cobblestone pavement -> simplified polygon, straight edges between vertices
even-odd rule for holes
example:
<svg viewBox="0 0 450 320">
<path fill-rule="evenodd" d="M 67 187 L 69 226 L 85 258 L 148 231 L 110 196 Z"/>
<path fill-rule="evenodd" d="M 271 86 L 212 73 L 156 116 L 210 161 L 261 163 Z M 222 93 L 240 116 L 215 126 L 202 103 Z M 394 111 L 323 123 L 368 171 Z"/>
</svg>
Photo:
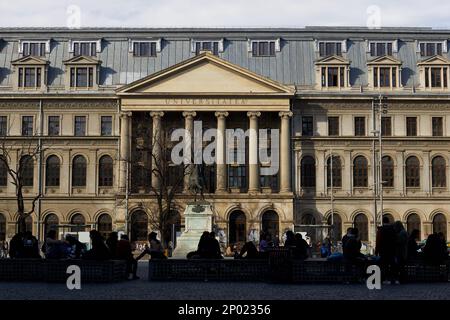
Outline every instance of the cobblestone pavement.
<svg viewBox="0 0 450 320">
<path fill-rule="evenodd" d="M 13 299 L 86 299 L 90 300 L 99 299 L 146 299 L 182 300 L 195 299 L 203 300 L 226 299 L 238 300 L 242 299 L 249 300 L 255 299 L 260 300 L 286 300 L 327 299 L 351 300 L 360 299 L 364 300 L 381 299 L 417 299 L 421 300 L 436 299 L 450 299 L 450 283 L 409 284 L 405 285 L 384 285 L 381 290 L 368 290 L 364 284 L 302 285 L 290 285 L 259 283 L 230 283 L 208 282 L 147 282 L 147 262 L 140 262 L 139 267 L 140 280 L 109 284 L 82 284 L 82 290 L 68 290 L 64 284 L 29 283 L 9 282 L 0 282 L 0 300 Z"/>
</svg>

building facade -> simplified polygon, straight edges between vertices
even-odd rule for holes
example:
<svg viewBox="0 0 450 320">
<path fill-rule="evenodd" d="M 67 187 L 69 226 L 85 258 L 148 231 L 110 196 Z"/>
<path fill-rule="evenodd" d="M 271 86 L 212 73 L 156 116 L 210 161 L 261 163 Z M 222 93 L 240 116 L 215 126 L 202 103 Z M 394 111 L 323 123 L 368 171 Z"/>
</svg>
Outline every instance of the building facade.
<svg viewBox="0 0 450 320">
<path fill-rule="evenodd" d="M 442 232 L 448 237 L 450 191 L 448 186 L 450 121 L 449 80 L 450 56 L 447 48 L 450 31 L 409 28 L 369 30 L 365 28 L 314 28 L 297 29 L 0 29 L 0 131 L 3 149 L 8 149 L 8 160 L 12 169 L 21 163 L 27 208 L 38 193 L 42 194 L 33 213 L 28 219 L 29 228 L 41 237 L 53 225 L 90 225 L 106 233 L 115 230 L 128 231 L 133 240 L 143 240 L 152 227 L 151 212 L 156 200 L 150 191 L 159 182 L 153 171 L 154 143 L 180 127 L 192 131 L 201 121 L 201 130 L 217 129 L 219 136 L 214 140 L 217 164 L 205 167 L 207 185 L 205 198 L 213 204 L 217 229 L 223 230 L 228 243 L 244 241 L 265 232 L 281 237 L 286 229 L 307 230 L 313 237 L 326 229 L 317 226 L 334 224 L 335 237 L 339 238 L 349 226 L 357 226 L 363 241 L 373 244 L 375 227 L 381 219 L 381 209 L 389 219 L 403 221 L 408 230 L 420 229 L 422 238 L 433 232 Z M 11 238 L 17 230 L 16 190 L 5 168 L 0 166 L 0 241 Z M 227 129 L 277 129 L 280 136 L 249 135 L 245 142 L 246 164 L 225 162 L 227 150 L 236 146 L 223 139 Z M 263 143 L 277 138 L 279 171 L 271 175 L 262 175 L 263 168 L 269 164 L 257 160 Z M 175 209 L 179 217 L 174 223 L 176 229 L 183 225 L 184 206 L 193 199 L 186 180 L 177 194 Z M 383 200 L 375 202 L 376 174 L 381 175 Z M 42 156 L 26 158 L 38 144 L 43 146 Z M 381 113 L 372 111 L 380 95 L 382 99 Z M 381 131 L 382 137 L 382 155 L 376 135 Z M 178 176 L 175 164 L 170 176 Z"/>
</svg>

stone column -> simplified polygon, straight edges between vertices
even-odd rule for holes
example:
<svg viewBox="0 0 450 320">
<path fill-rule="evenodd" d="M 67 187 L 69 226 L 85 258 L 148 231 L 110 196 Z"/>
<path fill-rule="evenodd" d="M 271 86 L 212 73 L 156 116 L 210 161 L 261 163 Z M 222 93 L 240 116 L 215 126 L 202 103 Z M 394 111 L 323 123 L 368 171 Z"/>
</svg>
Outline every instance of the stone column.
<svg viewBox="0 0 450 320">
<path fill-rule="evenodd" d="M 258 192 L 260 186 L 259 175 L 258 152 L 258 118 L 262 114 L 259 112 L 247 112 L 247 116 L 249 117 L 249 149 L 248 147 L 249 153 L 249 185 L 248 192 Z"/>
<path fill-rule="evenodd" d="M 216 149 L 216 192 L 225 192 L 227 187 L 227 177 L 226 154 L 226 147 L 225 143 L 226 137 L 226 117 L 230 114 L 227 112 L 215 112 L 215 116 L 217 117 L 217 126 Z"/>
<path fill-rule="evenodd" d="M 290 149 L 290 118 L 292 117 L 293 113 L 289 111 L 278 112 L 281 119 L 280 136 L 280 164 L 279 162 L 280 170 L 280 192 L 291 192 L 291 171 L 290 156 L 291 158 Z"/>
<path fill-rule="evenodd" d="M 157 161 L 159 161 L 161 154 L 161 140 L 162 132 L 161 119 L 165 113 L 160 111 L 158 112 L 150 112 L 150 116 L 152 117 L 152 159 L 152 188 L 158 189 L 160 185 L 159 177 L 154 171 L 158 169 Z"/>
<path fill-rule="evenodd" d="M 119 166 L 120 170 L 119 177 L 119 191 L 122 193 L 126 192 L 126 182 L 128 178 L 127 173 L 127 167 L 130 160 L 130 119 L 133 113 L 129 112 L 124 112 L 120 114 L 120 157 Z"/>
<path fill-rule="evenodd" d="M 182 114 L 185 119 L 185 131 L 186 129 L 184 140 L 185 145 L 185 150 L 190 152 L 191 154 L 190 156 L 184 155 L 191 163 L 187 168 L 188 171 L 185 173 L 184 180 L 184 190 L 186 193 L 189 189 L 189 182 L 190 174 L 193 168 L 194 156 L 192 152 L 192 148 L 194 139 L 194 117 L 196 116 L 196 112 L 192 111 L 186 111 L 182 113 Z"/>
</svg>

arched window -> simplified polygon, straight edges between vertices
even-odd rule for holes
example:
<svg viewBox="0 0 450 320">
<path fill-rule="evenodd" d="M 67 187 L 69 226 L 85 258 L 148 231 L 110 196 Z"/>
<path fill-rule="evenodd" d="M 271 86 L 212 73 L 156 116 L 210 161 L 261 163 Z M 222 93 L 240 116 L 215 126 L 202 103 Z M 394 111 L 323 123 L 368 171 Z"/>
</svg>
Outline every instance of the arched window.
<svg viewBox="0 0 450 320">
<path fill-rule="evenodd" d="M 420 187 L 420 163 L 417 157 L 413 156 L 407 158 L 406 163 L 406 170 L 405 174 L 406 178 L 406 187 Z"/>
<path fill-rule="evenodd" d="M 25 219 L 25 228 L 24 232 L 32 232 L 33 230 L 33 219 L 31 215 L 27 215 Z M 18 222 L 17 224 L 18 230 L 17 230 L 18 232 L 21 227 L 20 225 L 19 227 L 19 221 L 16 222 Z"/>
<path fill-rule="evenodd" d="M 330 238 L 334 244 L 342 239 L 342 220 L 339 214 L 334 213 L 333 216 L 333 222 L 332 219 L 331 213 L 329 216 L 327 220 L 328 225 L 333 226 L 333 227 L 330 231 Z"/>
<path fill-rule="evenodd" d="M 55 187 L 60 185 L 60 161 L 58 157 L 54 155 L 47 157 L 46 166 L 46 186 L 48 186 Z"/>
<path fill-rule="evenodd" d="M 341 188 L 342 184 L 342 172 L 341 161 L 339 156 L 333 156 L 332 166 L 331 163 L 331 158 L 330 156 L 327 160 L 327 185 L 329 189 L 331 186 L 331 171 L 332 169 L 333 187 Z"/>
<path fill-rule="evenodd" d="M 387 218 L 389 222 L 387 223 L 392 224 L 395 222 L 394 216 L 393 218 L 392 214 L 388 213 L 384 213 L 383 216 L 383 218 Z"/>
<path fill-rule="evenodd" d="M 301 219 L 301 224 L 304 225 L 314 225 L 316 224 L 316 220 L 314 216 L 311 214 L 304 214 Z"/>
<path fill-rule="evenodd" d="M 353 164 L 353 186 L 356 187 L 367 187 L 368 185 L 368 166 L 367 159 L 363 156 L 358 156 L 354 159 Z"/>
<path fill-rule="evenodd" d="M 110 215 L 106 214 L 102 214 L 98 217 L 97 224 L 97 229 L 104 238 L 107 239 L 109 235 L 112 231 L 112 220 Z"/>
<path fill-rule="evenodd" d="M 6 219 L 4 215 L 0 213 L 0 241 L 5 241 L 6 239 Z"/>
<path fill-rule="evenodd" d="M 305 156 L 301 161 L 301 186 L 304 188 L 315 187 L 316 182 L 315 161 L 313 157 L 309 156 Z"/>
<path fill-rule="evenodd" d="M 229 223 L 229 244 L 233 244 L 239 242 L 246 242 L 246 217 L 244 213 L 242 211 L 238 210 L 239 211 L 234 211 L 230 214 Z"/>
<path fill-rule="evenodd" d="M 0 156 L 0 186 L 7 186 L 8 175 L 7 160 L 4 156 Z"/>
<path fill-rule="evenodd" d="M 354 219 L 354 227 L 358 229 L 359 233 L 359 238 L 360 236 L 361 241 L 368 241 L 368 220 L 365 214 L 361 213 L 360 213 L 356 215 Z"/>
<path fill-rule="evenodd" d="M 135 211 L 131 216 L 131 241 L 145 241 L 147 240 L 148 228 L 148 217 L 146 213 L 142 211 Z"/>
<path fill-rule="evenodd" d="M 33 186 L 34 182 L 34 161 L 32 157 L 30 156 L 23 156 L 20 161 L 20 166 L 19 170 L 21 178 L 22 184 L 24 186 L 29 187 Z"/>
<path fill-rule="evenodd" d="M 446 163 L 445 159 L 441 156 L 437 156 L 432 159 L 432 187 L 442 188 L 446 187 Z"/>
<path fill-rule="evenodd" d="M 274 211 L 273 210 L 269 210 L 269 211 L 264 212 L 262 216 L 262 230 L 265 234 L 269 234 L 270 235 L 273 240 L 275 238 L 274 237 L 279 235 L 279 218 L 278 214 Z"/>
<path fill-rule="evenodd" d="M 111 157 L 106 155 L 100 158 L 99 163 L 99 186 L 103 187 L 104 186 L 108 187 L 113 186 L 113 161 Z"/>
<path fill-rule="evenodd" d="M 386 187 L 393 187 L 394 185 L 394 164 L 393 159 L 389 156 L 383 156 L 382 159 L 382 179 L 384 183 L 383 186 Z"/>
<path fill-rule="evenodd" d="M 420 230 L 419 231 L 419 239 L 420 241 L 421 227 L 421 223 L 419 215 L 415 213 L 411 213 L 413 214 L 408 215 L 407 220 L 407 231 L 409 235 L 411 234 L 414 229 Z"/>
<path fill-rule="evenodd" d="M 87 163 L 85 157 L 81 155 L 77 155 L 79 156 L 74 157 L 72 164 L 72 186 L 75 187 L 82 187 L 86 186 L 86 177 Z"/>
<path fill-rule="evenodd" d="M 59 224 L 59 220 L 57 216 L 54 214 L 49 214 L 45 217 L 44 222 L 44 236 L 46 236 L 50 230 L 54 230 L 57 231 L 57 230 L 56 226 Z"/>
<path fill-rule="evenodd" d="M 443 234 L 445 239 L 447 238 L 447 223 L 445 215 L 441 213 L 437 213 L 433 218 L 433 233 L 441 233 Z"/>
<path fill-rule="evenodd" d="M 70 223 L 76 226 L 71 227 L 71 232 L 81 232 L 85 231 L 85 223 L 86 225 L 85 219 L 83 215 L 79 213 L 72 215 L 72 217 Z"/>
</svg>

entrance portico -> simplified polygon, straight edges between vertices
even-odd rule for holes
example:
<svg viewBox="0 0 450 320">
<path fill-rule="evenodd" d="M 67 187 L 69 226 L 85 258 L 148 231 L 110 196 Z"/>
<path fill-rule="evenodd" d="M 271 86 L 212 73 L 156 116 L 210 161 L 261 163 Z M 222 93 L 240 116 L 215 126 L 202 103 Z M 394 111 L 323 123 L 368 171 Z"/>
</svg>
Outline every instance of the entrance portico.
<svg viewBox="0 0 450 320">
<path fill-rule="evenodd" d="M 195 57 L 162 71 L 127 85 L 118 90 L 117 94 L 121 99 L 121 129 L 121 159 L 130 159 L 131 122 L 133 117 L 146 113 L 150 113 L 152 125 L 152 141 L 160 138 L 164 120 L 171 118 L 180 120 L 187 132 L 192 132 L 195 121 L 200 120 L 210 128 L 217 128 L 217 135 L 215 142 L 215 192 L 207 194 L 207 200 L 214 204 L 215 214 L 215 222 L 220 228 L 227 229 L 229 225 L 229 214 L 231 206 L 242 208 L 242 213 L 248 216 L 238 221 L 246 221 L 247 237 L 249 232 L 262 229 L 261 218 L 267 208 L 277 213 L 280 219 L 279 236 L 287 228 L 293 228 L 293 211 L 291 183 L 290 144 L 290 101 L 294 94 L 293 88 L 269 80 L 219 58 L 208 52 L 203 52 Z M 257 153 L 261 147 L 257 129 L 279 129 L 279 171 L 275 174 L 279 182 L 276 188 L 267 188 L 260 172 L 261 163 Z M 237 171 L 227 160 L 226 154 L 231 145 L 226 140 L 226 132 L 228 128 L 250 129 L 246 149 L 246 165 Z M 119 184 L 120 190 L 126 190 L 126 169 L 127 161 L 120 161 Z M 234 174 L 241 172 L 247 184 L 245 188 L 235 188 Z M 189 196 L 186 192 L 188 182 L 185 178 L 184 192 L 180 192 L 180 208 L 184 207 Z M 130 209 L 139 202 L 130 194 Z M 158 182 L 153 177 L 151 185 L 155 186 Z M 146 195 L 140 195 L 140 199 Z M 215 118 L 214 123 L 210 121 Z"/>
</svg>

